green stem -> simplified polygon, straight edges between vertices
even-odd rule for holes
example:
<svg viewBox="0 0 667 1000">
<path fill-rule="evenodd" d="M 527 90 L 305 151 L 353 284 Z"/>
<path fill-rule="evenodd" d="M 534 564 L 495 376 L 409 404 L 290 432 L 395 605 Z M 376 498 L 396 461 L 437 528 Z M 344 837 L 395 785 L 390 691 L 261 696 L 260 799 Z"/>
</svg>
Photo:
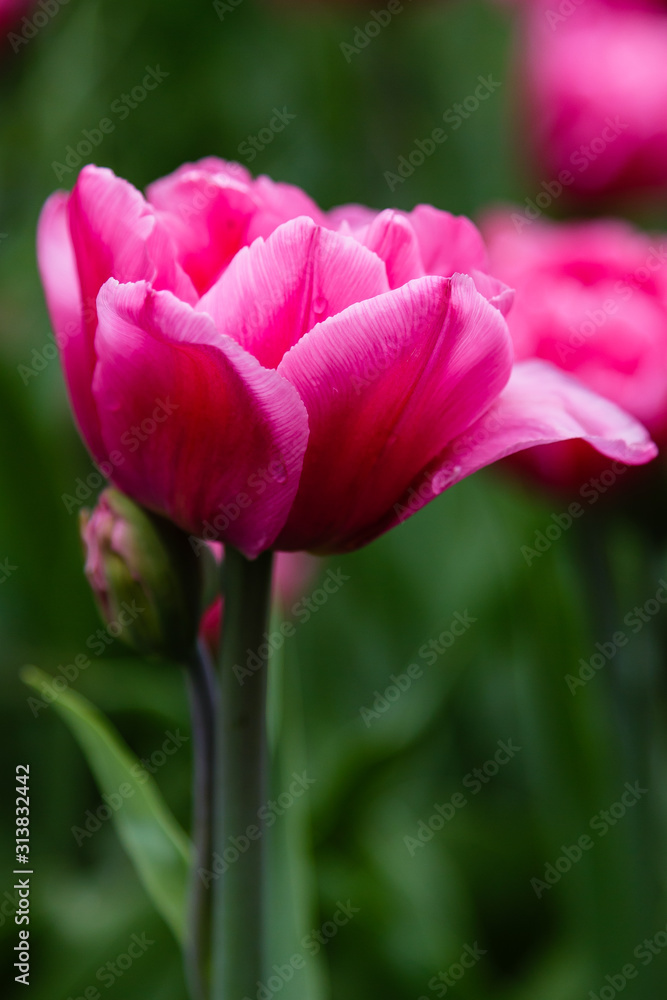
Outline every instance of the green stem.
<svg viewBox="0 0 667 1000">
<path fill-rule="evenodd" d="M 193 738 L 193 835 L 195 855 L 190 892 L 188 922 L 188 938 L 185 951 L 187 976 L 192 1000 L 206 1000 L 209 994 L 210 970 L 211 894 L 206 890 L 200 874 L 201 870 L 210 870 L 212 863 L 212 846 L 213 782 L 215 751 L 215 726 L 218 700 L 215 674 L 209 653 L 202 643 L 193 654 L 187 667 L 187 675 L 190 698 Z"/>
<path fill-rule="evenodd" d="M 241 1000 L 245 996 L 254 996 L 264 968 L 264 905 L 265 885 L 264 862 L 264 827 L 259 815 L 266 798 L 266 703 L 268 651 L 264 634 L 268 627 L 272 565 L 272 553 L 264 553 L 256 561 L 250 561 L 232 547 L 226 546 L 223 579 L 225 597 L 224 622 L 220 658 L 220 708 L 218 722 L 215 787 L 214 871 L 222 870 L 212 885 L 214 892 L 213 983 L 212 1000 Z"/>
</svg>

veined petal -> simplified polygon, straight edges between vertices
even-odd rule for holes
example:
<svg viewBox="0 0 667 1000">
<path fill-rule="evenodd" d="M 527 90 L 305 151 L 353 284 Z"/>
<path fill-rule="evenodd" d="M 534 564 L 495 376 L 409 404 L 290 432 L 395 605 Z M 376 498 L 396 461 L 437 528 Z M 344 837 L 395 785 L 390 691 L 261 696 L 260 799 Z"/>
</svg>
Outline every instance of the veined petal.
<svg viewBox="0 0 667 1000">
<path fill-rule="evenodd" d="M 168 292 L 155 292 L 144 282 L 122 285 L 110 279 L 98 298 L 97 365 L 92 386 L 108 453 L 118 452 L 113 478 L 119 487 L 150 508 L 165 514 L 188 531 L 235 545 L 252 558 L 270 546 L 284 523 L 297 490 L 308 435 L 307 412 L 293 387 L 277 373 L 265 369 L 235 342 L 217 332 L 210 318 L 193 310 Z"/>
<path fill-rule="evenodd" d="M 482 271 L 474 270 L 471 273 L 477 289 L 485 298 L 505 316 L 510 312 L 515 298 L 515 291 L 500 280 Z"/>
<path fill-rule="evenodd" d="M 191 279 L 199 295 L 204 295 L 241 247 L 248 242 L 247 235 L 251 218 L 257 210 L 257 201 L 252 192 L 252 181 L 245 168 L 213 159 L 182 167 L 173 174 L 154 183 L 148 189 L 148 196 L 176 245 L 177 259 Z"/>
<path fill-rule="evenodd" d="M 488 409 L 509 378 L 513 354 L 504 318 L 476 290 L 471 278 L 456 275 L 453 279 L 426 276 L 380 297 L 359 303 L 316 327 L 286 354 L 278 370 L 295 385 L 308 410 L 311 431 L 299 491 L 287 524 L 276 543 L 277 548 L 330 550 L 352 547 L 354 539 L 384 519 L 419 473 L 456 437 Z"/>
<path fill-rule="evenodd" d="M 360 204 L 348 204 L 335 207 L 327 213 L 328 222 L 334 229 L 338 230 L 341 226 L 346 225 L 354 232 L 363 228 L 371 224 L 375 217 L 379 214 L 378 210 L 372 209 Z"/>
<path fill-rule="evenodd" d="M 575 439 L 587 442 L 603 454 L 622 463 L 633 465 L 647 463 L 657 454 L 657 449 L 643 426 L 609 401 L 595 394 L 548 363 L 539 361 L 515 363 L 510 380 L 491 407 L 462 434 L 452 441 L 413 481 L 392 511 L 370 528 L 352 539 L 351 547 L 361 546 L 402 522 L 449 487 L 486 466 L 527 448 Z"/>
<path fill-rule="evenodd" d="M 287 350 L 319 322 L 342 311 L 353 303 L 385 292 L 389 287 L 383 262 L 373 253 L 360 245 L 356 240 L 319 227 L 311 219 L 299 218 L 281 226 L 265 241 L 260 239 L 240 251 L 215 285 L 197 304 L 196 309 L 211 316 L 218 330 L 233 338 L 266 367 L 276 367 Z"/>
<path fill-rule="evenodd" d="M 469 274 L 476 270 L 488 272 L 487 251 L 482 237 L 476 226 L 466 216 L 456 216 L 428 205 L 419 205 L 406 216 L 416 233 L 419 243 L 425 273 L 449 276 L 457 272 Z"/>
<path fill-rule="evenodd" d="M 218 179 L 249 186 L 253 183 L 253 178 L 249 171 L 239 163 L 231 161 L 226 161 L 214 156 L 208 156 L 196 161 L 183 164 L 170 174 L 158 179 L 150 184 L 146 190 L 147 196 L 150 203 L 166 210 L 171 210 L 177 207 L 180 201 L 179 186 L 183 179 L 194 174 L 204 174 Z M 171 202 L 172 194 L 176 200 Z"/>
<path fill-rule="evenodd" d="M 259 237 L 266 238 L 280 225 L 298 217 L 307 217 L 319 225 L 326 226 L 326 216 L 317 205 L 301 188 L 287 183 L 274 181 L 266 175 L 260 175 L 254 183 L 253 192 L 258 204 L 258 210 L 251 223 L 248 235 L 248 243 Z"/>
<path fill-rule="evenodd" d="M 645 428 L 630 415 L 547 362 L 532 360 L 515 364 L 509 383 L 486 413 L 446 447 L 440 455 L 417 477 L 401 500 L 399 509 L 375 530 L 357 539 L 358 544 L 363 544 L 410 516 L 446 489 L 482 468 L 525 449 L 576 439 L 586 442 L 602 454 L 621 463 L 632 465 L 644 464 L 656 456 L 657 449 Z"/>
<path fill-rule="evenodd" d="M 148 280 L 155 289 L 168 289 L 185 301 L 195 303 L 197 296 L 192 284 L 176 260 L 174 245 L 165 228 L 158 220 L 154 210 L 131 184 L 117 177 L 109 169 L 87 166 L 81 172 L 69 200 L 69 220 L 73 246 L 77 262 L 83 298 L 95 300 L 102 286 L 110 276 L 121 282 Z M 88 327 L 94 332 L 94 322 Z"/>
<path fill-rule="evenodd" d="M 656 456 L 657 449 L 648 432 L 641 423 L 607 399 L 591 391 L 578 381 L 547 362 L 535 359 L 515 364 L 509 383 L 487 415 L 452 447 L 452 452 L 460 455 L 461 472 L 459 478 L 513 453 L 535 446 L 580 438 L 609 458 L 631 465 L 644 464 Z"/>
<path fill-rule="evenodd" d="M 378 214 L 366 229 L 357 233 L 357 237 L 363 245 L 375 253 L 385 262 L 390 288 L 396 288 L 415 278 L 422 277 L 426 272 L 423 267 L 418 240 L 415 231 L 403 214 L 393 210 L 387 210 Z"/>
<path fill-rule="evenodd" d="M 85 314 L 95 315 L 95 299 L 83 301 L 68 219 L 68 194 L 58 191 L 48 199 L 41 213 L 38 225 L 37 244 L 38 263 L 50 316 L 61 355 L 65 377 L 74 414 L 81 433 L 96 459 L 101 461 L 106 455 L 100 432 L 99 423 L 91 389 L 95 358 L 92 341 L 85 334 Z"/>
</svg>

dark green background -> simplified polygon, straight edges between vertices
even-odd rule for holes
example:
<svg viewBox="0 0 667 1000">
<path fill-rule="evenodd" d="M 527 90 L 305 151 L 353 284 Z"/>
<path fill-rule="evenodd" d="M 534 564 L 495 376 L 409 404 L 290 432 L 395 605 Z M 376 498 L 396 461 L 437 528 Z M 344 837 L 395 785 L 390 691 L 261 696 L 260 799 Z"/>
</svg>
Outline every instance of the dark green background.
<svg viewBox="0 0 667 1000">
<path fill-rule="evenodd" d="M 631 960 L 636 945 L 667 926 L 664 902 L 667 768 L 661 620 L 658 615 L 583 689 L 571 694 L 564 679 L 621 625 L 625 613 L 654 595 L 667 565 L 643 521 L 606 515 L 601 502 L 529 567 L 521 552 L 568 502 L 518 484 L 507 471 L 490 470 L 460 485 L 392 534 L 351 556 L 330 561 L 351 579 L 286 645 L 283 700 L 274 704 L 276 794 L 293 771 L 307 769 L 317 782 L 277 829 L 271 961 L 283 965 L 298 950 L 301 933 L 320 926 L 347 899 L 361 912 L 277 996 L 298 1000 L 435 997 L 427 983 L 476 941 L 487 954 L 447 995 L 466 1000 L 582 1000 Z M 83 574 L 76 518 L 61 501 L 93 467 L 74 430 L 56 359 L 25 385 L 18 370 L 52 341 L 34 260 L 34 229 L 43 200 L 57 186 L 72 187 L 75 170 L 59 186 L 53 167 L 153 65 L 169 73 L 166 81 L 105 138 L 94 159 L 141 187 L 185 162 L 209 154 L 238 159 L 238 146 L 284 106 L 297 117 L 249 166 L 302 186 L 326 208 L 345 200 L 408 208 L 421 201 L 473 216 L 494 199 L 522 199 L 539 189 L 521 162 L 511 18 L 499 7 L 475 2 L 411 4 L 348 63 L 340 48 L 370 16 L 366 4 L 296 7 L 245 0 L 221 21 L 210 3 L 134 0 L 71 0 L 17 55 L 3 39 L 0 73 L 0 265 L 0 556 L 18 568 L 0 587 L 1 751 L 0 895 L 12 888 L 14 767 L 29 761 L 33 810 L 32 983 L 28 990 L 13 984 L 12 951 L 18 933 L 10 916 L 0 918 L 2 996 L 68 1000 L 95 983 L 96 970 L 125 950 L 131 934 L 146 932 L 156 944 L 106 993 L 124 1000 L 185 1000 L 178 949 L 138 883 L 109 822 L 79 849 L 70 829 L 101 801 L 78 747 L 52 707 L 33 718 L 18 672 L 28 662 L 52 673 L 82 652 L 99 623 Z M 109 714 L 139 757 L 158 749 L 168 729 L 189 727 L 183 681 L 173 667 L 135 660 L 116 645 L 73 685 Z M 383 176 L 489 73 L 503 85 L 392 195 Z M 530 883 L 636 779 L 649 793 L 540 900 Z M 498 740 L 512 740 L 522 751 L 412 858 L 403 840 L 458 790 L 466 774 L 494 756 Z M 156 777 L 182 825 L 188 827 L 190 758 L 185 748 Z M 359 712 L 414 660 L 425 672 L 389 711 L 366 728 Z M 431 667 L 419 659 L 418 649 L 466 611 L 478 621 Z M 657 956 L 623 992 L 627 1000 L 657 1000 L 667 981 L 667 954 Z M 609 566 L 592 565 L 605 549 Z"/>
</svg>

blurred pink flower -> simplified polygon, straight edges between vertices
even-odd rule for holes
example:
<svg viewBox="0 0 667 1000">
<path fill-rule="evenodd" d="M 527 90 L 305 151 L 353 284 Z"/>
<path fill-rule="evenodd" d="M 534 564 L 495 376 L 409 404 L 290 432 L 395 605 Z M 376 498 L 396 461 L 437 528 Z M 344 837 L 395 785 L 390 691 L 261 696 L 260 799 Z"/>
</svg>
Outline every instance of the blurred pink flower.
<svg viewBox="0 0 667 1000">
<path fill-rule="evenodd" d="M 581 437 L 605 454 L 634 464 L 650 460 L 655 449 L 641 425 L 548 365 L 535 362 L 513 366 L 512 343 L 501 311 L 510 301 L 506 289 L 481 271 L 474 226 L 424 207 L 412 213 L 366 213 L 349 207 L 327 218 L 300 190 L 262 178 L 254 181 L 242 169 L 210 159 L 151 185 L 147 202 L 137 190 L 105 169 L 84 168 L 71 195 L 59 192 L 49 199 L 40 218 L 38 244 L 40 267 L 72 403 L 83 436 L 96 461 L 122 491 L 197 536 L 232 544 L 252 558 L 265 549 L 341 552 L 365 544 L 411 515 L 455 482 L 502 457 L 535 444 Z M 459 273 L 442 276 L 466 260 L 475 278 Z"/>
<path fill-rule="evenodd" d="M 566 193 L 576 197 L 605 196 L 667 186 L 667 10 L 664 3 L 593 0 L 577 3 L 572 0 L 535 0 L 523 4 L 523 38 L 525 87 L 529 122 L 529 140 L 544 180 L 550 182 L 563 172 L 570 176 L 565 185 Z"/>
<path fill-rule="evenodd" d="M 518 359 L 538 358 L 552 363 L 633 415 L 647 427 L 659 445 L 667 444 L 667 238 L 652 238 L 621 221 L 562 223 L 537 222 L 515 226 L 518 215 L 509 211 L 490 214 L 483 226 L 494 272 L 516 288 L 516 300 L 507 321 Z M 519 458 L 553 484 L 567 486 L 579 484 L 594 470 L 603 466 L 593 452 L 571 441 L 525 452 Z"/>
<path fill-rule="evenodd" d="M 16 29 L 22 16 L 25 15 L 35 6 L 36 0 L 0 0 L 0 34 L 5 34 L 12 29 Z M 5 40 L 3 47 L 7 48 L 7 43 Z M 17 51 L 15 44 L 14 51 Z"/>
</svg>

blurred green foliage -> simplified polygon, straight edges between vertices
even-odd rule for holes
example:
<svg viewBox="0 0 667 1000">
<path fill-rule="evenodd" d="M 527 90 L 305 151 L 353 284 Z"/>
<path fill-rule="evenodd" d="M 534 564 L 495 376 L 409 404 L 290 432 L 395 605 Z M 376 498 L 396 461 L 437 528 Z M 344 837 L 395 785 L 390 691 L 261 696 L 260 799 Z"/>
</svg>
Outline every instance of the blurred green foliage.
<svg viewBox="0 0 667 1000">
<path fill-rule="evenodd" d="M 492 470 L 458 486 L 399 529 L 354 555 L 330 562 L 350 579 L 289 641 L 273 678 L 274 794 L 305 768 L 316 783 L 273 830 L 272 964 L 285 965 L 296 951 L 307 956 L 306 968 L 275 993 L 287 1000 L 382 997 L 405 1000 L 446 995 L 428 983 L 457 962 L 467 944 L 485 954 L 446 994 L 465 1000 L 577 1000 L 599 991 L 629 961 L 641 969 L 623 993 L 630 1000 L 657 1000 L 667 981 L 667 954 L 657 955 L 645 968 L 633 955 L 635 947 L 664 928 L 667 759 L 665 738 L 664 625 L 656 616 L 585 687 L 572 694 L 564 680 L 610 636 L 595 607 L 604 589 L 612 632 L 631 608 L 653 596 L 667 567 L 636 521 L 602 521 L 597 507 L 529 566 L 521 552 L 565 505 Z M 83 576 L 76 517 L 61 500 L 94 470 L 72 424 L 58 362 L 43 355 L 51 340 L 34 260 L 34 230 L 43 199 L 57 186 L 71 187 L 76 170 L 58 182 L 53 166 L 110 112 L 116 127 L 91 158 L 141 187 L 182 163 L 209 154 L 238 159 L 238 146 L 266 125 L 276 106 L 297 116 L 248 166 L 305 187 L 325 208 L 345 200 L 408 208 L 421 201 L 473 215 L 492 200 L 527 197 L 511 108 L 516 100 L 510 16 L 498 6 L 475 2 L 411 4 L 348 62 L 340 48 L 371 15 L 366 6 L 269 4 L 246 0 L 220 18 L 211 3 L 72 0 L 17 53 L 3 40 L 0 78 L 0 342 L 0 557 L 16 568 L 0 586 L 1 734 L 3 769 L 0 839 L 0 956 L 4 997 L 23 995 L 13 976 L 13 771 L 19 762 L 31 765 L 33 891 L 31 916 L 32 1000 L 69 1000 L 97 984 L 96 971 L 125 951 L 133 933 L 155 942 L 111 987 L 123 999 L 184 1000 L 185 988 L 177 947 L 140 886 L 110 822 L 78 847 L 71 830 L 102 802 L 79 748 L 52 707 L 33 713 L 18 670 L 30 662 L 53 674 L 84 652 L 92 661 L 72 685 L 110 716 L 138 757 L 149 758 L 174 726 L 190 731 L 184 682 L 174 666 L 142 663 L 114 645 L 98 659 L 86 644 L 100 625 Z M 503 85 L 392 193 L 383 176 L 489 73 Z M 190 756 L 186 747 L 161 767 L 155 779 L 179 822 L 189 828 Z M 596 843 L 539 900 L 530 882 L 588 832 Z M 649 792 L 603 836 L 591 832 L 590 821 L 638 780 Z M 362 714 L 412 662 L 424 671 L 394 704 L 364 724 Z M 110 108 L 140 82 L 149 65 L 170 75 L 123 120 Z M 458 792 L 468 801 L 426 844 L 410 851 L 405 842 Z M 448 628 L 457 612 L 476 621 L 431 665 L 419 650 Z M 522 749 L 474 794 L 465 776 L 494 758 L 500 739 Z M 359 911 L 318 951 L 301 940 L 349 902 Z M 594 580 L 582 570 L 582 554 L 596 523 L 609 566 Z M 44 369 L 24 382 L 18 366 L 40 366 Z"/>
</svg>

